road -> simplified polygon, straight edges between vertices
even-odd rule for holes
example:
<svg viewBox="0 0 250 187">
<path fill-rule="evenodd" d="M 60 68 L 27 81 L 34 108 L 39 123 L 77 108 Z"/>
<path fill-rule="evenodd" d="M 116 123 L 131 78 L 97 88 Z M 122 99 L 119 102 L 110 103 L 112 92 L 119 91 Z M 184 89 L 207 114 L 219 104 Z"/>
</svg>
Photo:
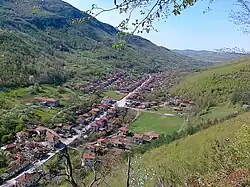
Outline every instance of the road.
<svg viewBox="0 0 250 187">
<path fill-rule="evenodd" d="M 46 159 L 37 161 L 38 162 L 33 163 L 33 166 L 30 168 L 24 171 L 20 174 L 14 178 L 11 179 L 5 182 L 1 187 L 11 187 L 16 185 L 16 179 L 22 175 L 26 173 L 33 173 L 36 169 L 40 167 L 46 162 L 50 159 L 56 154 L 64 148 L 60 148 L 62 149 L 59 149 L 54 152 L 48 153 L 48 157 Z M 151 79 L 151 75 L 149 75 L 149 78 L 145 81 L 138 87 L 133 91 L 129 93 L 128 94 L 128 95 L 124 97 L 124 98 L 119 101 L 117 101 L 116 106 L 121 107 L 125 107 L 126 100 L 129 96 L 137 91 L 143 86 Z M 66 145 L 68 145 L 81 136 L 81 133 L 77 132 L 80 133 L 71 138 L 69 138 L 65 140 L 60 140 Z M 103 116 L 106 116 L 107 113 L 105 112 L 104 114 L 96 118 L 95 120 L 97 120 Z M 137 110 L 137 115 L 135 119 L 137 119 L 140 113 Z M 111 137 L 117 134 L 115 132 L 114 134 L 109 137 Z"/>
<path fill-rule="evenodd" d="M 133 91 L 129 93 L 128 94 L 128 95 L 121 99 L 122 100 L 117 101 L 116 105 L 119 107 L 126 107 L 126 99 L 132 94 L 136 92 L 142 87 L 151 79 L 151 75 L 149 73 L 149 78 L 145 81 L 138 87 Z"/>
<path fill-rule="evenodd" d="M 32 173 L 38 168 L 41 166 L 50 159 L 56 154 L 64 148 L 60 148 L 62 149 L 59 149 L 54 152 L 48 153 L 48 157 L 46 159 L 40 160 L 34 163 L 32 167 L 26 170 L 14 178 L 12 178 L 12 179 L 5 182 L 6 183 L 0 186 L 2 187 L 11 187 L 15 185 L 16 183 L 16 179 L 20 177 L 22 175 L 26 173 Z M 82 135 L 80 134 L 78 134 L 71 138 L 69 138 L 63 141 L 63 142 L 65 145 L 69 145 L 71 143 L 76 139 Z"/>
</svg>

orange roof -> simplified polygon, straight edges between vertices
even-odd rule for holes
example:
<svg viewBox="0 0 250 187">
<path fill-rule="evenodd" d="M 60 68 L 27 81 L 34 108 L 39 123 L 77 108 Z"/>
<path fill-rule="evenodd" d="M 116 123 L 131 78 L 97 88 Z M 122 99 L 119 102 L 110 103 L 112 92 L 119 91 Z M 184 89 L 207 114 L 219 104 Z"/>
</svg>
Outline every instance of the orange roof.
<svg viewBox="0 0 250 187">
<path fill-rule="evenodd" d="M 83 156 L 84 159 L 95 159 L 96 158 L 95 155 L 88 153 L 84 153 Z"/>
<path fill-rule="evenodd" d="M 132 137 L 135 138 L 143 138 L 143 135 L 141 134 L 136 134 Z"/>
<path fill-rule="evenodd" d="M 34 100 L 38 100 L 48 102 L 56 102 L 57 100 L 52 98 L 42 97 L 34 97 Z"/>
<path fill-rule="evenodd" d="M 127 132 L 129 130 L 125 127 L 121 127 L 120 130 L 123 132 Z"/>
</svg>

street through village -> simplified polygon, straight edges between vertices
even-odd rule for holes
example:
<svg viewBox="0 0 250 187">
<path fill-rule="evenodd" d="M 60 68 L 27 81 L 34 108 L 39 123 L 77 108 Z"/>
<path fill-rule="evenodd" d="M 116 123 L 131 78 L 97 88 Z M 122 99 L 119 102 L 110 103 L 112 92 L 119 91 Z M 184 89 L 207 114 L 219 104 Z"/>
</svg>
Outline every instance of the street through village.
<svg viewBox="0 0 250 187">
<path fill-rule="evenodd" d="M 43 159 L 37 161 L 32 163 L 31 166 L 28 167 L 23 170 L 23 172 L 22 172 L 13 178 L 9 180 L 8 180 L 2 185 L 0 186 L 5 187 L 10 187 L 16 185 L 16 179 L 17 179 L 22 175 L 26 173 L 32 173 L 39 168 L 54 156 L 62 150 L 65 148 L 63 147 L 62 147 L 53 152 L 51 152 L 47 154 L 47 158 Z M 129 96 L 137 91 L 147 83 L 151 80 L 151 75 L 147 75 L 150 77 L 147 79 L 139 86 L 134 90 L 126 95 L 125 97 L 113 104 L 113 107 L 126 107 L 126 100 Z M 72 137 L 73 138 L 61 139 L 61 141 L 65 146 L 68 146 L 74 141 L 85 134 L 80 131 L 75 129 L 77 133 L 78 134 Z M 100 115 L 99 117 L 95 118 L 95 121 L 99 120 L 101 118 L 106 116 L 107 114 L 105 111 L 104 114 Z M 89 125 L 85 127 L 86 129 L 85 128 L 86 132 L 90 127 Z M 136 118 L 139 116 L 139 112 L 137 110 L 137 114 L 135 118 Z M 109 136 L 110 138 L 118 133 L 115 133 Z"/>
</svg>

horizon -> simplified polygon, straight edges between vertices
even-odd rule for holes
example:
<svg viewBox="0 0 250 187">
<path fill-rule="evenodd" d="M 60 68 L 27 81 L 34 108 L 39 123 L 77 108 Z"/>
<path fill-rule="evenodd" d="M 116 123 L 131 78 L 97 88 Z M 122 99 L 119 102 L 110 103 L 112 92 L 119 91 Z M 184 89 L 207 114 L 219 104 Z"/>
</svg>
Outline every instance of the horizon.
<svg viewBox="0 0 250 187">
<path fill-rule="evenodd" d="M 234 0 L 229 0 L 226 2 L 222 2 L 217 0 L 211 4 L 212 10 L 204 14 L 202 13 L 208 6 L 208 1 L 203 1 L 199 2 L 191 8 L 184 10 L 180 16 L 169 16 L 166 23 L 162 20 L 155 23 L 155 26 L 160 32 L 151 31 L 150 33 L 144 33 L 139 35 L 149 40 L 159 46 L 162 46 L 170 49 L 187 50 L 202 50 L 215 51 L 216 49 L 229 48 L 238 48 L 243 49 L 248 52 L 250 51 L 250 47 L 249 43 L 250 35 L 245 34 L 241 31 L 239 26 L 229 21 L 229 11 L 233 10 L 237 10 L 237 6 L 233 5 Z M 83 3 L 82 0 L 63 0 L 80 10 L 85 11 L 91 8 L 92 4 L 96 4 L 103 8 L 109 8 L 113 6 L 113 1 L 89 0 Z M 120 14 L 116 11 L 112 11 L 110 12 L 105 12 L 96 17 L 100 21 L 111 25 L 117 27 L 121 20 L 124 19 L 125 14 Z M 136 12 L 135 16 L 139 16 L 138 12 Z M 213 29 L 217 27 L 217 30 Z M 199 19 L 195 18 L 199 17 Z"/>
</svg>

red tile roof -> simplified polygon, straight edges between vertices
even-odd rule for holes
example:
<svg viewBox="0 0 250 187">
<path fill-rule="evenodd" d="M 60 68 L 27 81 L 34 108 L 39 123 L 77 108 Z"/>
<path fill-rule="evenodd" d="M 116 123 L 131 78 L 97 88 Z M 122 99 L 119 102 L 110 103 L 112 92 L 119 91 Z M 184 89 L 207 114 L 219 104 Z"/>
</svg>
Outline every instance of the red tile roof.
<svg viewBox="0 0 250 187">
<path fill-rule="evenodd" d="M 132 137 L 135 138 L 141 138 L 139 139 L 143 138 L 143 134 L 136 134 Z"/>
<path fill-rule="evenodd" d="M 57 100 L 52 98 L 42 97 L 34 97 L 34 100 L 36 100 L 48 102 L 55 102 L 59 100 Z"/>
<path fill-rule="evenodd" d="M 88 153 L 84 153 L 83 156 L 84 159 L 95 159 L 96 158 L 95 155 Z"/>
<path fill-rule="evenodd" d="M 127 133 L 129 131 L 126 127 L 122 127 L 118 129 L 121 131 Z"/>
</svg>

